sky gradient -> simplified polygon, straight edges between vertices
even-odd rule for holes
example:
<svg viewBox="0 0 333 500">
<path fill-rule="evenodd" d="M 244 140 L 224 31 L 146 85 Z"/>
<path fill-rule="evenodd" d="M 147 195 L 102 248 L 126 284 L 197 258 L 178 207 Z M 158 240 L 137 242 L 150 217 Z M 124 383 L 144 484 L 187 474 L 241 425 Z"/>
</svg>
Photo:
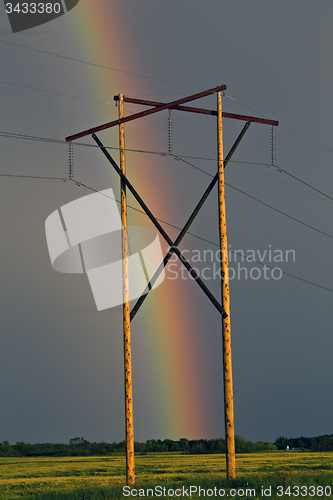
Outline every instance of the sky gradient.
<svg viewBox="0 0 333 500">
<path fill-rule="evenodd" d="M 223 111 L 259 116 L 280 121 L 276 131 L 276 164 L 281 171 L 271 165 L 271 127 L 252 123 L 226 171 L 227 232 L 230 250 L 254 251 L 259 261 L 266 249 L 265 263 L 321 287 L 285 275 L 280 279 L 265 279 L 258 263 L 232 262 L 236 277 L 231 280 L 231 324 L 234 384 L 235 433 L 252 441 L 273 441 L 279 436 L 314 436 L 332 433 L 332 338 L 331 315 L 333 294 L 332 249 L 332 151 L 331 140 L 333 67 L 331 58 L 333 5 L 327 0 L 317 4 L 308 0 L 280 1 L 171 0 L 162 3 L 151 0 L 81 0 L 71 12 L 49 23 L 23 32 L 12 34 L 3 3 L 0 7 L 1 113 L 1 174 L 65 178 L 68 173 L 68 146 L 63 142 L 66 136 L 118 118 L 113 98 L 118 93 L 150 100 L 172 101 L 222 84 L 228 85 L 223 100 Z M 97 313 L 86 276 L 55 273 L 48 257 L 44 227 L 46 218 L 59 207 L 91 192 L 68 181 L 0 176 L 2 286 L 0 356 L 1 441 L 66 442 L 78 435 L 90 441 L 120 442 L 124 439 L 122 316 L 120 307 Z M 182 269 L 173 261 L 165 282 L 151 294 L 132 323 L 134 440 L 224 437 L 221 317 L 189 277 L 171 279 Z M 167 111 L 125 125 L 127 175 L 157 217 L 173 226 L 163 226 L 174 240 L 216 171 L 216 118 L 173 111 L 173 152 L 188 163 L 167 156 Z M 89 136 L 74 143 L 74 178 L 98 191 L 112 187 L 119 194 L 119 179 Z M 214 190 L 181 245 L 196 267 L 214 269 L 214 262 L 199 262 L 197 257 L 218 251 L 217 194 Z M 242 128 L 242 121 L 223 119 L 225 157 Z M 118 132 L 116 128 L 98 134 L 118 162 Z M 129 225 L 151 225 L 130 195 Z M 194 104 L 216 110 L 214 94 Z M 219 297 L 219 279 L 207 279 L 206 285 Z M 126 115 L 143 109 L 126 103 Z M 285 259 L 287 250 L 293 250 L 296 258 Z M 56 141 L 31 140 L 32 136 Z"/>
</svg>

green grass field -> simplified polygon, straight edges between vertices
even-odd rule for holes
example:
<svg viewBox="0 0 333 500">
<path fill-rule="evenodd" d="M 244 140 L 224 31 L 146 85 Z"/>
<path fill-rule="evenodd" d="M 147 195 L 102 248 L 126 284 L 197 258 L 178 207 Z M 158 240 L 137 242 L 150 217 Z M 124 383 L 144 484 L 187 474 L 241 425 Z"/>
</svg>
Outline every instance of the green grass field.
<svg viewBox="0 0 333 500">
<path fill-rule="evenodd" d="M 232 481 L 225 480 L 225 457 L 221 455 L 184 455 L 175 453 L 135 455 L 136 480 L 137 498 L 149 498 L 147 488 L 161 487 L 152 498 L 187 498 L 192 493 L 191 498 L 220 498 L 224 488 L 224 498 L 254 498 L 254 489 L 256 498 L 310 498 L 333 499 L 333 452 L 310 453 L 306 452 L 265 452 L 250 454 L 237 454 L 236 459 L 237 479 Z M 122 489 L 125 484 L 125 458 L 120 456 L 106 457 L 20 458 L 0 458 L 0 500 L 33 499 L 48 500 L 59 499 L 68 500 L 116 499 L 136 498 L 132 496 L 125 496 Z M 201 496 L 189 490 L 190 486 L 196 486 L 205 489 L 206 497 L 201 490 Z M 267 494 L 262 495 L 262 486 Z M 273 491 L 268 490 L 271 485 Z M 277 490 L 277 486 L 284 487 Z"/>
</svg>

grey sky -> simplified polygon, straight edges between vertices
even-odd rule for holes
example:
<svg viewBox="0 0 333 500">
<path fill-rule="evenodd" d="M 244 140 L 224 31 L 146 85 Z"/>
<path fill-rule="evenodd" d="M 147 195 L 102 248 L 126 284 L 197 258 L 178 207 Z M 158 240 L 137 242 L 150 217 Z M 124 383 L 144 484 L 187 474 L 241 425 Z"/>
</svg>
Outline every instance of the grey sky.
<svg viewBox="0 0 333 500">
<path fill-rule="evenodd" d="M 149 0 L 94 0 L 97 9 L 110 17 L 110 38 L 105 40 L 104 50 L 97 53 L 94 38 L 87 40 L 78 23 L 91 0 L 82 0 L 70 13 L 48 24 L 26 32 L 11 34 L 3 3 L 0 7 L 1 131 L 57 139 L 118 117 L 112 98 L 118 93 L 150 99 L 171 100 L 222 84 L 228 85 L 223 102 L 224 111 L 261 116 L 280 121 L 276 131 L 276 165 L 332 197 L 332 27 L 333 9 L 332 2 L 241 0 L 171 0 L 164 2 Z M 124 439 L 121 309 L 96 312 L 86 277 L 54 272 L 47 252 L 44 227 L 45 220 L 55 209 L 90 192 L 69 182 L 1 177 L 1 280 L 0 393 L 1 407 L 0 440 L 35 442 L 66 442 L 77 435 L 92 441 L 120 441 Z M 331 317 L 333 293 L 284 275 L 281 280 L 234 279 L 231 283 L 231 309 L 236 433 L 250 440 L 274 440 L 279 436 L 332 434 L 332 336 Z M 173 432 L 162 432 L 154 388 L 153 355 L 145 347 L 149 341 L 144 317 L 149 309 L 142 309 L 133 328 L 133 350 L 135 441 L 157 438 L 212 438 L 224 436 L 220 325 L 220 316 L 192 282 L 174 285 L 175 300 L 182 304 L 184 290 L 197 331 L 193 332 L 193 345 L 204 346 L 197 369 L 200 388 L 189 383 L 189 393 L 206 394 L 207 422 L 203 435 L 187 435 L 185 426 Z M 333 240 L 227 187 L 228 242 L 233 250 L 295 250 L 295 261 L 276 263 L 284 271 L 333 290 L 331 257 Z M 273 167 L 264 167 L 270 160 L 270 127 L 252 124 L 233 159 L 243 163 L 229 163 L 225 182 L 333 237 L 331 201 Z M 144 176 L 143 195 L 158 217 L 181 228 L 211 178 L 183 163 L 159 156 L 149 156 L 148 165 L 136 153 L 127 153 L 128 175 Z M 0 136 L 2 174 L 67 177 L 67 146 Z M 215 121 L 173 112 L 174 154 L 213 159 L 216 154 Z M 74 147 L 75 177 L 96 189 L 118 188 L 118 181 L 99 152 L 89 147 Z M 133 149 L 167 151 L 167 113 L 151 116 L 141 129 L 139 123 L 127 125 L 126 147 Z M 218 243 L 216 194 L 208 200 L 191 232 Z M 243 123 L 223 119 L 225 155 L 240 132 Z M 16 44 L 153 78 L 137 77 L 25 49 Z M 189 236 L 182 242 L 182 249 L 215 249 L 212 245 Z M 189 162 L 213 175 L 215 162 L 190 158 Z M 100 135 L 108 144 L 117 147 L 117 130 Z M 203 107 L 216 107 L 215 96 L 197 103 Z M 219 285 L 216 279 L 208 284 L 218 295 Z M 154 293 L 157 304 L 164 283 Z M 176 237 L 178 231 L 168 227 L 171 236 Z M 177 327 L 170 314 L 170 329 Z M 127 113 L 139 109 L 128 104 Z M 95 27 L 96 41 L 102 36 Z M 149 225 L 143 215 L 139 223 Z"/>
</svg>

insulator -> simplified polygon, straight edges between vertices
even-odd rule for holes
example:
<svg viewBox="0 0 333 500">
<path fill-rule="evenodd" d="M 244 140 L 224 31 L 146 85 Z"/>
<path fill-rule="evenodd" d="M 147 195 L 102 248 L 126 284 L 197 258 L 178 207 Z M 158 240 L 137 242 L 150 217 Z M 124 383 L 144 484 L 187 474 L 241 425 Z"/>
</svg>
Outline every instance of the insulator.
<svg viewBox="0 0 333 500">
<path fill-rule="evenodd" d="M 73 144 L 71 143 L 69 143 L 68 159 L 69 165 L 69 169 L 68 171 L 69 175 L 69 179 L 73 180 Z"/>
<path fill-rule="evenodd" d="M 171 109 L 169 109 L 168 126 L 168 153 L 171 154 L 173 153 L 173 137 L 172 124 Z"/>
<path fill-rule="evenodd" d="M 276 127 L 272 126 L 271 133 L 271 163 L 274 167 L 276 163 L 276 147 L 275 132 L 275 128 Z"/>
</svg>

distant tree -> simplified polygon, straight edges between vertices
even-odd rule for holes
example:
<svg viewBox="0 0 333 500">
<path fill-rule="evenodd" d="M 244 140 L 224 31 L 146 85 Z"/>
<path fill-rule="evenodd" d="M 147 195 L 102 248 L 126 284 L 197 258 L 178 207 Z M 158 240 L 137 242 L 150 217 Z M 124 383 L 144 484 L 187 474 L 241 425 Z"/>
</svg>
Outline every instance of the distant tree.
<svg viewBox="0 0 333 500">
<path fill-rule="evenodd" d="M 179 441 L 179 443 L 180 447 L 183 452 L 189 452 L 190 448 L 189 442 L 188 439 L 184 438 L 181 438 Z"/>
<path fill-rule="evenodd" d="M 69 442 L 70 446 L 76 446 L 83 445 L 88 442 L 84 440 L 84 438 L 77 437 L 75 438 L 71 438 Z"/>
<path fill-rule="evenodd" d="M 277 449 L 277 448 L 274 444 L 269 442 L 265 442 L 264 445 L 265 443 L 265 450 L 272 451 L 278 450 Z"/>
<path fill-rule="evenodd" d="M 164 444 L 168 446 L 168 451 L 172 452 L 181 451 L 181 447 L 179 441 L 175 441 L 167 439 L 166 438 L 163 442 Z"/>
<path fill-rule="evenodd" d="M 306 445 L 304 441 L 307 439 L 305 438 L 303 436 L 299 438 L 297 438 L 294 440 L 294 447 L 304 449 L 306 448 Z"/>
<path fill-rule="evenodd" d="M 134 442 L 134 451 L 137 453 L 145 453 L 146 451 L 146 445 L 147 444 L 143 443 Z"/>
<path fill-rule="evenodd" d="M 209 453 L 212 453 L 221 454 L 226 452 L 226 444 L 224 439 L 213 439 L 209 441 L 210 445 L 209 446 Z"/>
<path fill-rule="evenodd" d="M 18 454 L 12 447 L 8 441 L 2 441 L 4 442 L 0 444 L 0 456 L 5 457 L 18 456 Z"/>
<path fill-rule="evenodd" d="M 317 451 L 317 443 L 316 438 L 309 438 L 308 441 L 309 441 L 308 445 L 308 449 L 311 451 Z"/>
<path fill-rule="evenodd" d="M 203 454 L 208 453 L 208 451 L 207 440 L 202 439 L 200 440 L 193 440 L 189 442 L 190 444 L 190 453 L 193 454 Z"/>
<path fill-rule="evenodd" d="M 245 440 L 245 439 L 237 435 L 235 435 L 235 449 L 236 453 L 244 453 L 249 452 L 249 445 Z"/>
</svg>

